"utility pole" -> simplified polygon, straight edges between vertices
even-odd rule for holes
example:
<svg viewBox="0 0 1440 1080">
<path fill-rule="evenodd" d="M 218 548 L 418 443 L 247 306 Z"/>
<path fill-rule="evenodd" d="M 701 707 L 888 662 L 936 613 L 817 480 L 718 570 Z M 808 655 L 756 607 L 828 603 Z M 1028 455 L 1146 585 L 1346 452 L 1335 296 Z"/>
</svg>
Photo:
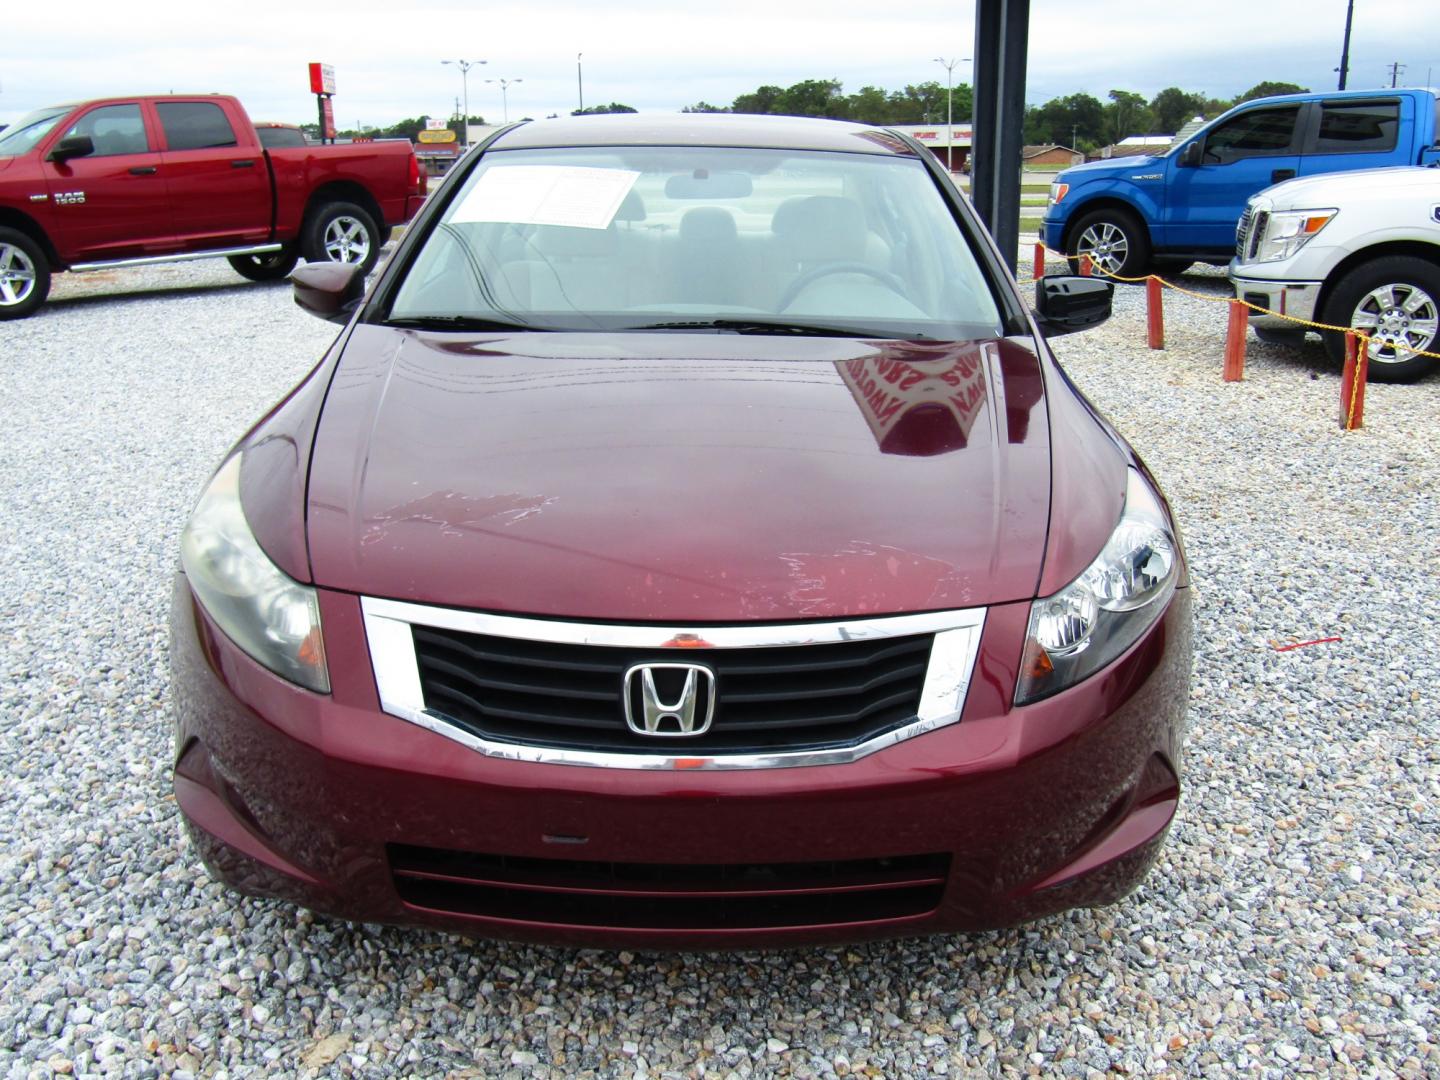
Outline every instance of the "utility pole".
<svg viewBox="0 0 1440 1080">
<path fill-rule="evenodd" d="M 1396 88 L 1398 77 L 1399 72 L 1405 69 L 1406 65 L 1397 61 L 1391 63 L 1391 87 Z"/>
<path fill-rule="evenodd" d="M 441 64 L 455 64 L 460 68 L 462 75 L 462 90 L 464 97 L 464 111 L 462 115 L 461 132 L 462 149 L 468 149 L 469 118 L 468 105 L 468 72 L 471 67 L 486 64 L 487 60 L 479 60 L 473 61 L 460 59 L 458 60 L 442 60 Z"/>
<path fill-rule="evenodd" d="M 579 105 L 579 111 L 584 112 L 583 93 L 583 71 L 581 63 L 583 53 L 577 53 L 577 85 Z"/>
<path fill-rule="evenodd" d="M 1347 11 L 1340 64 L 1337 69 L 1339 76 L 1337 89 L 1343 92 L 1346 88 L 1349 60 L 1349 54 L 1353 16 L 1354 0 L 1348 0 Z"/>
<path fill-rule="evenodd" d="M 934 61 L 945 67 L 947 74 L 947 125 L 946 148 L 946 163 L 947 171 L 954 172 L 953 153 L 953 69 L 960 63 L 969 62 L 969 58 L 946 59 L 937 57 Z"/>
</svg>

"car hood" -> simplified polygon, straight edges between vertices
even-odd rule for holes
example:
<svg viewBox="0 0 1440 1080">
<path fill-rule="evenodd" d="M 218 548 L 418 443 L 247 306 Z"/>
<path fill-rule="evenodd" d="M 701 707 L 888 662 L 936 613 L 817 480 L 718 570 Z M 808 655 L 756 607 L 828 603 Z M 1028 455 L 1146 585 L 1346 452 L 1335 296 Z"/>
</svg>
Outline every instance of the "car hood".
<svg viewBox="0 0 1440 1080">
<path fill-rule="evenodd" d="M 1324 174 L 1287 180 L 1264 190 L 1261 194 L 1278 209 L 1337 206 L 1355 201 L 1387 203 L 1392 200 L 1412 196 L 1440 200 L 1440 169 L 1416 166 L 1401 166 Z"/>
<path fill-rule="evenodd" d="M 357 325 L 333 377 L 316 435 L 307 500 L 307 528 L 314 581 L 332 589 L 439 605 L 594 620 L 689 622 L 826 618 L 971 606 L 1034 597 L 1045 549 L 1050 497 L 1050 447 L 1041 366 L 1027 339 L 937 344 L 697 333 L 456 335 Z"/>
<path fill-rule="evenodd" d="M 1131 172 L 1137 169 L 1149 169 L 1163 164 L 1163 158 L 1147 155 L 1131 155 L 1090 162 L 1068 168 L 1056 175 L 1056 182 L 1076 184 L 1116 174 Z"/>
</svg>

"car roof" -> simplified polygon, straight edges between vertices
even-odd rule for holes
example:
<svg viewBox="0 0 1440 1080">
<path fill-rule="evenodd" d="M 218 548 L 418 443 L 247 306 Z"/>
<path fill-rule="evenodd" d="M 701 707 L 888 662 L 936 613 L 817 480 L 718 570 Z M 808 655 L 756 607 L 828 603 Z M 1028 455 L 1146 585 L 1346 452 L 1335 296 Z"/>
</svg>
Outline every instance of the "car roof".
<svg viewBox="0 0 1440 1080">
<path fill-rule="evenodd" d="M 489 146 L 497 150 L 601 146 L 705 146 L 790 149 L 915 156 L 914 147 L 895 132 L 872 126 L 842 121 L 799 117 L 737 114 L 676 114 L 609 114 L 527 121 L 502 132 Z"/>
</svg>

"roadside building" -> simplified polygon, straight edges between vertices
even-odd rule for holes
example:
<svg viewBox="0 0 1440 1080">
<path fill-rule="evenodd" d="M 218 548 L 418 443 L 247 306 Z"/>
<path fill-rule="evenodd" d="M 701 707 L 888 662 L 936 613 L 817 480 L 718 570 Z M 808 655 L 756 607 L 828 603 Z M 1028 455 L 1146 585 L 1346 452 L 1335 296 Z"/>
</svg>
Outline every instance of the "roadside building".
<svg viewBox="0 0 1440 1080">
<path fill-rule="evenodd" d="M 972 150 L 973 126 L 969 123 L 953 125 L 948 132 L 944 122 L 937 124 L 909 125 L 891 125 L 892 129 L 909 135 L 928 148 L 953 172 L 964 171 Z"/>
<path fill-rule="evenodd" d="M 1041 144 L 1022 147 L 1023 162 L 1026 167 L 1039 166 L 1069 166 L 1082 163 L 1085 159 L 1084 154 L 1069 147 L 1058 144 Z"/>
</svg>

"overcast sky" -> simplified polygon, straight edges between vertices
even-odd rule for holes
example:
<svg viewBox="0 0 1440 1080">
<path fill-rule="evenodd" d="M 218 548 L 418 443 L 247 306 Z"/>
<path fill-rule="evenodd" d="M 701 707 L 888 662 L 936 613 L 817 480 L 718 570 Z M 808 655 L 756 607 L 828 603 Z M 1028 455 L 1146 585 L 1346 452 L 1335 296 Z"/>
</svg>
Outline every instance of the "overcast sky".
<svg viewBox="0 0 1440 1080">
<path fill-rule="evenodd" d="M 620 101 L 646 111 L 670 111 L 700 100 L 722 105 L 761 84 L 787 85 L 805 78 L 839 78 L 848 92 L 870 83 L 890 90 L 946 75 L 934 57 L 972 57 L 974 3 L 966 2 L 855 0 L 731 0 L 689 12 L 672 0 L 613 0 L 606 4 L 555 0 L 462 4 L 423 0 L 348 0 L 333 2 L 254 0 L 234 6 L 184 0 L 76 0 L 53 8 L 47 3 L 9 5 L 0 20 L 0 124 L 49 103 L 134 92 L 221 92 L 239 95 L 255 119 L 304 122 L 316 116 L 306 74 L 307 61 L 325 61 L 337 68 L 336 120 L 341 127 L 388 124 L 414 115 L 450 116 L 463 87 L 459 69 L 440 65 L 441 58 L 486 59 L 468 74 L 470 112 L 500 121 L 501 88 L 485 79 L 521 80 L 508 88 L 510 118 L 566 112 L 577 104 L 576 53 L 582 52 L 585 103 Z M 1282 80 L 1320 89 L 1334 87 L 1347 3 L 1339 0 L 1032 0 L 1027 100 L 1033 103 L 1080 90 L 1102 98 L 1114 87 L 1151 95 L 1169 85 L 1229 98 L 1261 80 Z M 1351 88 L 1388 86 L 1391 61 L 1405 63 L 1401 84 L 1440 83 L 1440 0 L 1357 0 L 1351 55 Z M 956 81 L 971 81 L 971 64 L 956 67 Z"/>
</svg>

